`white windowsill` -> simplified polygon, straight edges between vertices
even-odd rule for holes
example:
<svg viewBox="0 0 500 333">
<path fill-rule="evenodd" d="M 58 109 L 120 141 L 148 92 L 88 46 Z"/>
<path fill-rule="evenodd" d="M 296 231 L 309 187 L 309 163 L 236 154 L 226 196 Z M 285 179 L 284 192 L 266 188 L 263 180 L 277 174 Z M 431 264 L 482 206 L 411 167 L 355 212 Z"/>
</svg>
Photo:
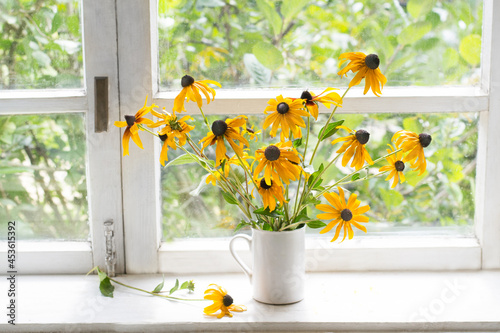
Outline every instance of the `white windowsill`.
<svg viewBox="0 0 500 333">
<path fill-rule="evenodd" d="M 100 296 L 97 276 L 17 276 L 17 318 L 15 327 L 6 323 L 5 314 L 0 325 L 0 331 L 30 331 L 45 332 L 81 330 L 126 332 L 145 331 L 151 332 L 210 331 L 434 331 L 499 331 L 500 326 L 500 271 L 471 271 L 467 272 L 363 272 L 309 273 L 307 277 L 306 298 L 299 303 L 283 306 L 274 306 L 258 303 L 252 299 L 249 282 L 243 274 L 184 276 L 167 276 L 165 284 L 167 290 L 177 277 L 181 280 L 194 279 L 197 292 L 189 297 L 200 297 L 209 283 L 217 283 L 225 287 L 237 303 L 248 306 L 248 312 L 234 314 L 233 318 L 225 317 L 220 320 L 203 315 L 203 308 L 209 302 L 174 302 L 146 295 L 120 286 L 116 287 L 114 299 Z M 147 289 L 152 289 L 162 280 L 160 275 L 130 275 L 116 278 L 123 282 Z M 7 304 L 6 293 L 2 291 L 3 299 L 2 304 Z M 1 286 L 6 291 L 5 277 Z"/>
</svg>

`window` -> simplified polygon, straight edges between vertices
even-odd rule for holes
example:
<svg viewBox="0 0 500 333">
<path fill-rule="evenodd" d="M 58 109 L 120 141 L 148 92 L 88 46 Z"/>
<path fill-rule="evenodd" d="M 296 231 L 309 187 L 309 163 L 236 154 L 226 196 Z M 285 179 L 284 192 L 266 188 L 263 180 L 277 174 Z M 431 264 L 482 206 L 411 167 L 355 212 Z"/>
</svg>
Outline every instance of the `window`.
<svg viewBox="0 0 500 333">
<path fill-rule="evenodd" d="M 67 158 L 71 137 L 60 134 L 66 121 L 79 128 L 79 161 L 85 160 L 85 167 L 78 165 L 79 178 L 71 178 L 72 189 L 63 188 L 71 205 L 81 212 L 70 236 L 64 227 L 55 232 L 39 223 L 39 239 L 19 242 L 19 250 L 23 253 L 22 272 L 84 272 L 93 265 L 105 266 L 104 222 L 113 220 L 117 260 L 116 271 L 130 273 L 169 272 L 174 273 L 239 271 L 227 250 L 227 240 L 217 238 L 231 234 L 204 227 L 201 239 L 169 239 L 199 234 L 197 229 L 180 229 L 187 217 L 175 215 L 174 204 L 185 204 L 162 189 L 162 184 L 181 181 L 159 166 L 159 143 L 148 136 L 141 136 L 145 150 L 130 145 L 130 156 L 121 157 L 121 131 L 111 123 L 137 111 L 143 104 L 146 95 L 158 105 L 171 109 L 178 89 L 177 79 L 186 71 L 221 81 L 225 89 L 218 90 L 216 100 L 203 110 L 212 115 L 248 114 L 257 121 L 267 101 L 277 95 L 299 96 L 303 89 L 323 86 L 345 87 L 347 80 L 340 81 L 336 74 L 338 53 L 348 50 L 379 51 L 389 82 L 380 98 L 363 94 L 359 88 L 350 92 L 339 115 L 367 126 L 415 127 L 432 124 L 442 138 L 429 159 L 445 178 L 435 179 L 407 197 L 418 210 L 413 214 L 397 195 L 381 191 L 389 188 L 381 179 L 373 182 L 375 199 L 385 203 L 373 211 L 380 217 L 369 236 L 333 246 L 328 239 L 311 236 L 307 240 L 309 270 L 444 269 L 500 268 L 497 193 L 500 179 L 496 170 L 500 137 L 495 125 L 500 124 L 500 89 L 494 84 L 500 80 L 500 67 L 493 61 L 500 53 L 500 24 L 492 19 L 500 13 L 492 0 L 447 2 L 443 1 L 315 1 L 189 1 L 151 0 L 140 5 L 133 1 L 100 2 L 44 0 L 47 10 L 38 10 L 26 24 L 25 43 L 19 43 L 20 59 L 31 63 L 12 79 L 8 63 L 0 63 L 0 124 L 15 121 L 16 128 L 30 117 L 53 130 L 46 132 Z M 95 77 L 109 77 L 109 119 L 107 132 L 95 132 Z M 0 17 L 0 29 L 7 27 L 19 6 L 32 6 L 12 0 L 3 3 L 8 14 Z M 50 184 L 51 174 L 39 166 L 31 168 L 31 181 L 25 177 L 20 182 L 28 187 L 38 172 Z M 55 181 L 69 177 L 71 160 L 56 166 Z M 417 194 L 429 192 L 429 183 L 438 186 L 443 194 L 435 200 Z M 227 38 L 249 41 L 241 50 L 235 44 L 228 46 Z M 391 222 L 403 221 L 412 232 L 406 232 Z M 3 157 L 0 177 L 14 177 L 6 171 Z M 21 166 L 26 170 L 28 157 L 25 164 L 19 159 L 7 167 Z M 1 200 L 1 209 L 13 209 L 8 200 Z M 9 142 L 0 139 L 2 157 Z M 41 188 L 28 194 L 29 200 L 35 200 Z M 5 42 L 0 45 L 0 53 L 13 45 Z M 188 103 L 188 114 L 196 115 L 196 109 Z M 199 63 L 200 52 L 209 63 Z M 67 242 L 54 241 L 58 233 Z M 326 27 L 320 18 L 331 17 Z M 433 216 L 423 214 L 430 205 Z M 392 35 L 385 30 L 388 25 L 396 32 Z M 0 178 L 2 186 L 13 183 Z M 355 189 L 368 193 L 371 187 Z M 74 34 L 79 23 L 82 34 Z M 431 228 L 445 223 L 451 227 Z M 264 49 L 271 50 L 268 56 L 262 55 Z M 216 196 L 206 194 L 215 204 Z M 221 217 L 235 217 L 221 212 Z M 52 212 L 49 204 L 43 211 Z"/>
<path fill-rule="evenodd" d="M 105 265 L 104 221 L 114 221 L 117 255 L 117 271 L 124 271 L 120 177 L 120 153 L 115 142 L 119 141 L 120 131 L 110 126 L 107 132 L 97 133 L 94 129 L 94 76 L 107 76 L 109 80 L 110 119 L 116 116 L 118 100 L 116 54 L 116 26 L 102 24 L 114 16 L 114 4 L 92 4 L 86 1 L 70 1 L 48 0 L 33 2 L 12 0 L 1 2 L 0 39 L 0 122 L 2 130 L 0 136 L 0 215 L 2 227 L 10 220 L 16 220 L 17 258 L 17 273 L 85 273 L 95 264 Z M 1 242 L 5 241 L 5 228 L 1 228 Z M 105 48 L 111 52 L 104 54 L 100 51 Z"/>
<path fill-rule="evenodd" d="M 410 126 L 415 117 L 434 122 L 443 130 L 443 147 L 457 139 L 458 151 L 446 158 L 435 155 L 450 164 L 444 169 L 455 173 L 452 178 L 470 175 L 467 185 L 449 186 L 444 200 L 427 203 L 432 205 L 451 204 L 444 213 L 437 207 L 435 219 L 465 226 L 455 233 L 423 230 L 416 233 L 389 237 L 383 234 L 357 239 L 339 247 L 311 237 L 308 247 L 309 258 L 317 263 L 316 269 L 468 269 L 498 267 L 500 259 L 494 253 L 495 213 L 489 193 L 493 193 L 492 155 L 485 153 L 495 146 L 495 135 L 489 128 L 495 120 L 495 87 L 489 84 L 498 71 L 490 61 L 499 37 L 492 33 L 492 1 L 461 2 L 452 7 L 446 2 L 408 2 L 388 1 L 374 11 L 393 25 L 402 35 L 395 40 L 399 55 L 391 61 L 401 63 L 388 72 L 389 81 L 382 98 L 363 96 L 360 90 L 354 90 L 346 99 L 341 116 L 351 117 L 364 112 L 371 116 L 384 113 L 381 118 L 394 117 Z M 118 6 L 119 22 L 141 22 L 140 27 L 127 27 L 118 34 L 151 36 L 132 47 L 121 45 L 120 53 L 127 53 L 128 62 L 120 62 L 120 77 L 143 84 L 140 90 L 133 85 L 127 103 L 134 100 L 138 106 L 146 93 L 153 94 L 155 103 L 169 110 L 177 93 L 175 80 L 188 69 L 202 77 L 209 77 L 226 83 L 225 87 L 242 87 L 246 89 L 218 89 L 216 101 L 203 108 L 207 114 L 233 115 L 242 113 L 259 115 L 269 99 L 280 93 L 290 96 L 300 95 L 304 80 L 300 73 L 294 77 L 287 77 L 285 72 L 300 62 L 284 62 L 284 66 L 273 71 L 271 84 L 264 84 L 253 77 L 245 54 L 252 54 L 259 61 L 259 42 L 277 32 L 262 1 L 248 2 L 248 17 L 242 17 L 256 29 L 250 32 L 234 16 L 241 6 L 239 2 L 199 2 L 151 1 L 149 7 L 128 14 L 127 5 Z M 124 207 L 133 205 L 136 193 L 140 193 L 140 204 L 157 205 L 146 212 L 131 209 L 125 216 L 127 272 L 165 271 L 172 272 L 238 270 L 227 253 L 225 241 L 179 240 L 168 243 L 160 243 L 163 235 L 167 240 L 172 234 L 162 235 L 162 209 L 170 204 L 185 204 L 166 194 L 168 200 L 162 202 L 157 194 L 159 183 L 153 179 L 160 171 L 156 162 L 159 152 L 157 147 L 151 151 L 134 151 L 134 161 L 124 160 L 124 170 L 151 168 L 141 180 L 125 181 L 131 192 L 124 191 Z M 360 38 L 375 35 L 374 20 L 366 20 L 367 8 L 374 5 L 368 1 L 346 2 L 332 4 L 340 17 L 333 22 L 338 25 L 342 15 L 349 15 Z M 234 35 L 247 33 L 248 48 L 241 54 L 229 53 L 224 29 L 228 21 Z M 347 46 L 390 53 L 379 40 L 367 38 L 368 42 L 346 40 Z M 328 15 L 326 10 L 316 11 L 309 8 L 294 13 L 302 29 L 310 15 Z M 298 44 L 284 38 L 283 43 L 292 48 L 284 48 L 297 59 L 306 59 Z M 186 217 L 173 217 L 173 207 L 169 215 L 174 234 L 181 235 L 185 230 L 178 227 Z M 312 73 L 310 82 L 326 81 L 330 85 L 343 87 L 327 80 L 336 76 L 325 73 Z M 264 2 L 282 15 L 284 2 Z M 165 170 L 162 181 L 181 181 Z M 201 50 L 208 52 L 207 63 L 198 63 Z M 339 46 L 328 54 L 335 59 L 344 46 Z M 305 3 L 301 7 L 321 7 L 322 1 L 313 4 Z M 231 71 L 227 58 L 234 60 L 235 71 Z M 196 115 L 195 108 L 188 104 L 188 114 Z M 134 173 L 126 171 L 124 178 L 133 179 Z M 384 54 L 382 61 L 387 64 L 392 60 Z M 304 52 L 313 52 L 311 41 Z M 405 77 L 403 73 L 411 73 L 418 79 Z M 143 72 L 141 67 L 152 68 L 151 72 Z M 409 81 L 419 86 L 406 88 Z M 418 34 L 423 41 L 411 41 Z M 137 242 L 138 236 L 149 241 Z M 412 43 L 419 44 L 414 47 L 403 47 Z M 460 169 L 454 163 L 460 159 Z M 141 224 L 135 224 L 133 220 L 142 220 Z M 172 10 L 178 10 L 177 16 L 172 14 Z M 205 230 L 205 236 L 214 230 Z M 468 141 L 466 147 L 460 140 Z M 273 90 L 277 86 L 286 88 Z M 260 15 L 251 14 L 260 11 Z"/>
</svg>

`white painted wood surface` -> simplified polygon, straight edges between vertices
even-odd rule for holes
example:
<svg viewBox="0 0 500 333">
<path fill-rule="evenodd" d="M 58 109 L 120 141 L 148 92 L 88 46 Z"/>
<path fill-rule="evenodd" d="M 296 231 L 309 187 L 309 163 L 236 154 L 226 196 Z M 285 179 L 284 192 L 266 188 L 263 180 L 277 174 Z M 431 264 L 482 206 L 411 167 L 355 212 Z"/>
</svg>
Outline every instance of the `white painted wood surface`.
<svg viewBox="0 0 500 333">
<path fill-rule="evenodd" d="M 462 87 L 410 87 L 406 88 L 386 87 L 383 91 L 382 97 L 362 94 L 362 88 L 354 88 L 348 92 L 344 100 L 343 107 L 338 109 L 337 113 L 420 113 L 453 112 L 475 112 L 488 111 L 488 96 L 480 88 Z M 269 100 L 279 95 L 287 97 L 300 97 L 302 89 L 258 90 L 226 90 L 216 88 L 217 94 L 214 101 L 203 107 L 205 114 L 262 114 Z M 155 93 L 155 103 L 169 110 L 173 108 L 173 100 L 181 89 L 179 77 L 179 87 L 178 91 Z M 185 104 L 188 114 L 199 114 L 196 104 L 191 102 Z M 328 112 L 332 110 L 320 105 L 320 112 Z M 314 89 L 314 92 L 321 92 L 323 89 Z M 344 89 L 340 89 L 338 93 L 343 94 Z"/>
<path fill-rule="evenodd" d="M 489 91 L 489 110 L 487 114 L 481 114 L 479 128 L 478 147 L 476 217 L 476 233 L 483 249 L 482 264 L 484 269 L 500 269 L 500 191 L 500 174 L 499 170 L 500 162 L 500 67 L 498 60 L 500 53 L 500 13 L 500 3 L 496 1 L 485 1 L 484 14 L 484 26 L 483 45 L 488 45 L 483 52 L 484 78 L 490 80 L 482 82 Z"/>
<path fill-rule="evenodd" d="M 431 331 L 435 332 L 466 331 L 479 332 L 500 331 L 500 271 L 481 271 L 477 272 L 361 272 L 311 273 L 306 276 L 306 298 L 299 303 L 281 306 L 266 305 L 255 301 L 251 298 L 250 284 L 244 274 L 165 276 L 165 290 L 178 278 L 182 281 L 194 279 L 196 292 L 188 297 L 200 298 L 209 283 L 216 283 L 225 287 L 236 303 L 246 305 L 248 310 L 242 313 L 235 313 L 233 318 L 225 317 L 221 320 L 203 315 L 203 308 L 211 302 L 173 302 L 117 286 L 113 298 L 107 298 L 100 295 L 97 276 L 18 276 L 17 322 L 15 327 L 7 324 L 5 320 L 0 322 L 0 332 L 30 332 L 81 331 L 104 332 L 246 332 L 271 331 L 275 332 L 310 331 L 392 332 L 411 331 Z M 137 287 L 152 290 L 163 278 L 159 275 L 153 276 L 131 275 L 116 278 Z M 6 293 L 1 293 L 0 302 L 6 305 Z M 0 287 L 4 291 L 7 283 L 3 278 Z"/>
<path fill-rule="evenodd" d="M 47 241 L 23 241 L 17 240 L 16 270 L 18 274 L 80 274 L 84 274 L 88 272 L 92 266 L 93 262 L 91 243 L 87 242 Z M 0 244 L 0 256 L 6 260 L 8 247 L 7 242 L 3 241 Z M 3 274 L 7 271 L 6 262 L 0 266 Z"/>
<path fill-rule="evenodd" d="M 481 269 L 481 248 L 476 238 L 436 237 L 415 237 L 411 236 L 387 237 L 368 236 L 356 238 L 341 244 L 329 242 L 330 238 L 320 237 L 306 237 L 306 269 L 311 272 L 342 271 L 434 270 L 476 270 Z M 207 240 L 182 240 L 162 244 L 159 255 L 159 271 L 171 274 L 192 274 L 210 272 L 218 273 L 229 272 L 242 272 L 228 251 L 229 245 L 229 238 Z M 247 264 L 251 265 L 251 255 L 246 242 L 235 242 L 237 252 Z"/>
<path fill-rule="evenodd" d="M 87 178 L 89 190 L 89 212 L 94 254 L 94 264 L 105 268 L 105 251 L 104 222 L 111 219 L 114 223 L 114 239 L 117 257 L 115 272 L 122 274 L 125 270 L 122 209 L 121 170 L 121 130 L 113 125 L 114 121 L 119 119 L 119 101 L 117 55 L 117 46 L 115 4 L 111 1 L 89 0 L 91 1 L 83 1 L 84 39 L 84 48 L 88 105 L 87 122 L 87 143 L 88 155 Z M 94 77 L 108 76 L 109 88 L 108 94 L 109 118 L 107 132 L 94 133 Z"/>
<path fill-rule="evenodd" d="M 73 112 L 85 112 L 88 108 L 87 99 L 85 94 L 85 90 L 79 89 L 72 89 L 70 90 L 0 90 L 0 115 L 15 114 L 26 114 L 55 113 L 60 112 L 64 113 Z"/>
<path fill-rule="evenodd" d="M 159 148 L 159 140 L 146 132 L 141 132 L 140 136 L 145 150 L 141 149 L 131 142 L 130 147 L 130 156 L 122 157 L 123 208 L 125 231 L 126 273 L 146 273 L 157 272 L 158 266 L 157 261 L 159 244 L 161 235 L 160 189 Z M 155 0 L 139 2 L 132 0 L 117 0 L 119 69 L 120 85 L 120 112 L 122 120 L 125 115 L 134 115 L 144 104 L 145 97 L 149 95 L 148 105 L 152 104 L 152 70 L 150 28 L 151 9 L 157 5 Z"/>
</svg>

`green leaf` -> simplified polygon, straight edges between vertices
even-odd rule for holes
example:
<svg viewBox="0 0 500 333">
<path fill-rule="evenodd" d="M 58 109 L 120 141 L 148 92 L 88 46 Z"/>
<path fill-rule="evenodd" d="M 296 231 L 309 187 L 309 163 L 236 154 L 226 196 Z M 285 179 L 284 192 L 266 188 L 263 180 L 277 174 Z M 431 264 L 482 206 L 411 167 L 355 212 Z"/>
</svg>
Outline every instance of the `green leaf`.
<svg viewBox="0 0 500 333">
<path fill-rule="evenodd" d="M 183 289 L 187 289 L 192 292 L 195 288 L 193 280 L 189 280 L 191 281 L 187 281 L 183 282 L 180 288 L 181 290 Z"/>
<path fill-rule="evenodd" d="M 281 9 L 280 9 L 282 14 L 284 18 L 288 21 L 292 20 L 298 13 L 300 13 L 309 2 L 309 0 L 287 0 L 282 2 Z"/>
<path fill-rule="evenodd" d="M 404 200 L 404 198 L 402 194 L 397 191 L 393 190 L 388 190 L 381 188 L 380 191 L 383 200 L 387 207 L 391 207 L 399 206 Z"/>
<path fill-rule="evenodd" d="M 403 45 L 407 45 L 412 44 L 416 42 L 426 35 L 432 28 L 432 24 L 429 22 L 418 22 L 412 24 L 408 26 L 398 35 L 397 39 L 399 44 Z"/>
<path fill-rule="evenodd" d="M 239 202 L 238 201 L 234 196 L 235 195 L 223 191 L 222 193 L 223 197 L 227 203 L 235 205 L 238 205 Z"/>
<path fill-rule="evenodd" d="M 102 271 L 97 266 L 97 271 L 100 282 L 99 288 L 103 296 L 113 298 L 114 286 L 112 285 L 110 280 L 106 273 Z"/>
<path fill-rule="evenodd" d="M 481 51 L 481 36 L 473 34 L 467 36 L 462 39 L 459 46 L 459 50 L 460 54 L 470 65 L 475 66 L 479 65 L 480 61 Z"/>
<path fill-rule="evenodd" d="M 205 174 L 201 179 L 196 189 L 193 190 L 188 193 L 192 196 L 198 196 L 207 185 L 206 180 L 209 175 L 210 174 Z"/>
<path fill-rule="evenodd" d="M 169 294 L 170 295 L 174 292 L 178 290 L 179 288 L 179 281 L 180 280 L 176 279 L 176 282 L 174 287 L 170 289 Z"/>
<path fill-rule="evenodd" d="M 303 143 L 302 138 L 297 139 L 293 140 L 293 147 L 296 148 L 300 147 L 302 144 Z"/>
<path fill-rule="evenodd" d="M 216 164 L 213 161 L 209 160 L 202 159 L 197 156 L 193 154 L 183 154 L 168 163 L 167 163 L 166 167 L 178 165 L 181 165 L 200 162 L 206 170 L 207 166 L 207 163 L 213 166 Z"/>
<path fill-rule="evenodd" d="M 33 53 L 32 51 L 32 56 L 37 62 L 41 67 L 46 67 L 50 65 L 51 61 L 50 57 L 48 55 L 41 51 L 34 51 Z"/>
<path fill-rule="evenodd" d="M 269 216 L 274 218 L 278 218 L 283 216 L 282 215 L 279 211 L 275 210 L 271 212 L 268 207 L 266 208 L 261 208 L 254 210 L 254 214 Z"/>
<path fill-rule="evenodd" d="M 249 225 L 249 223 L 243 220 L 236 226 L 236 227 L 233 232 L 235 233 L 241 229 L 243 227 Z"/>
<path fill-rule="evenodd" d="M 320 132 L 318 136 L 319 140 L 322 141 L 335 134 L 338 130 L 338 128 L 336 128 L 344 123 L 344 120 L 340 120 L 335 122 L 334 122 L 327 125 L 326 128 L 324 126 L 320 131 Z"/>
<path fill-rule="evenodd" d="M 459 54 L 455 49 L 451 48 L 447 48 L 444 53 L 443 56 L 443 62 L 444 70 L 446 71 L 452 68 L 457 66 L 459 61 Z"/>
<path fill-rule="evenodd" d="M 196 10 L 199 11 L 204 10 L 202 9 L 206 8 L 222 7 L 226 4 L 221 0 L 197 0 L 196 5 Z"/>
<path fill-rule="evenodd" d="M 315 187 L 320 185 L 322 183 L 322 179 L 318 181 L 315 180 L 324 169 L 324 167 L 323 163 L 321 163 L 318 170 L 311 174 L 308 180 L 308 184 L 309 188 L 313 183 L 315 183 Z"/>
<path fill-rule="evenodd" d="M 181 165 L 193 163 L 197 163 L 197 159 L 193 156 L 195 155 L 186 154 L 182 154 L 184 155 L 181 155 L 167 163 L 166 167 L 177 165 Z"/>
<path fill-rule="evenodd" d="M 53 18 L 52 20 L 51 33 L 58 31 L 63 22 L 63 18 L 61 14 L 60 13 L 56 13 Z"/>
<path fill-rule="evenodd" d="M 280 16 L 276 11 L 274 7 L 268 1 L 264 0 L 256 0 L 257 7 L 258 7 L 261 12 L 267 20 L 272 28 L 274 33 L 274 35 L 279 35 L 281 32 L 282 24 L 282 20 Z"/>
<path fill-rule="evenodd" d="M 159 14 L 165 14 L 167 10 L 168 7 L 166 2 L 170 0 L 159 0 L 158 5 L 158 10 Z"/>
<path fill-rule="evenodd" d="M 246 68 L 252 77 L 257 83 L 262 84 L 266 84 L 270 82 L 271 76 L 272 71 L 266 67 L 258 61 L 254 54 L 246 53 L 243 58 L 244 64 Z"/>
<path fill-rule="evenodd" d="M 273 45 L 269 43 L 265 42 L 257 42 L 252 49 L 253 54 L 254 54 L 258 61 L 266 67 L 272 70 L 275 70 L 280 67 L 283 63 L 284 59 L 280 51 Z"/>
<path fill-rule="evenodd" d="M 151 292 L 156 293 L 157 293 L 161 292 L 164 286 L 164 281 L 165 283 L 164 277 L 163 275 L 163 281 L 155 287 L 155 289 Z"/>
<path fill-rule="evenodd" d="M 314 220 L 316 221 L 311 221 L 307 223 L 307 225 L 308 227 L 313 229 L 322 228 L 326 226 L 327 225 L 323 222 L 318 220 Z"/>
<path fill-rule="evenodd" d="M 263 230 L 269 231 L 273 231 L 272 227 L 266 222 L 264 222 L 262 228 L 263 226 Z"/>
<path fill-rule="evenodd" d="M 422 16 L 424 16 L 428 14 L 434 7 L 436 3 L 436 0 L 410 0 L 407 5 L 407 9 L 411 16 L 417 19 Z"/>
<path fill-rule="evenodd" d="M 360 179 L 360 173 L 358 173 L 354 174 L 351 178 L 351 181 L 355 181 L 359 179 Z"/>
<path fill-rule="evenodd" d="M 403 128 L 406 130 L 411 131 L 415 133 L 422 133 L 423 131 L 423 127 L 421 123 L 419 122 L 419 118 L 417 117 L 408 117 L 403 120 Z"/>
</svg>

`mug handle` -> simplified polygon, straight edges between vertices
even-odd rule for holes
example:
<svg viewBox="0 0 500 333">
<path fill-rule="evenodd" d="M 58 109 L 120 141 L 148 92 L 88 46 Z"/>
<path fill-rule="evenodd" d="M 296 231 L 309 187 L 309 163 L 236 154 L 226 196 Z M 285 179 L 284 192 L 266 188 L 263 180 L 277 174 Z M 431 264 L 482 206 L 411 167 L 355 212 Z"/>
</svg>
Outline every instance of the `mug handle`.
<svg viewBox="0 0 500 333">
<path fill-rule="evenodd" d="M 241 259 L 235 251 L 234 248 L 234 241 L 240 238 L 244 240 L 248 243 L 250 250 L 251 248 L 252 239 L 250 236 L 243 234 L 237 234 L 230 240 L 229 247 L 230 252 L 233 257 L 236 261 L 237 263 L 242 269 L 249 279 L 251 284 L 252 282 L 252 271 Z"/>
</svg>

